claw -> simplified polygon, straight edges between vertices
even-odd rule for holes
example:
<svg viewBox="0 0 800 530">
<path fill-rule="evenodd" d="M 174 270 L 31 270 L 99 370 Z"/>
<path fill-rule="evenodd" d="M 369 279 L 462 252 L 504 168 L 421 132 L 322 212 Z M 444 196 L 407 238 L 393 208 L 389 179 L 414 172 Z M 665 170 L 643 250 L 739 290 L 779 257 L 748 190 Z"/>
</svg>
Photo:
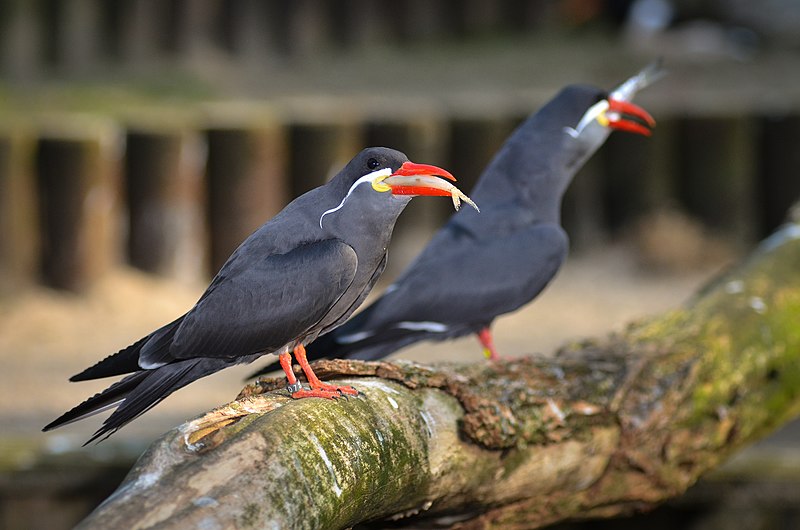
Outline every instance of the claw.
<svg viewBox="0 0 800 530">
<path fill-rule="evenodd" d="M 292 398 L 296 399 L 312 397 L 316 397 L 328 399 L 336 399 L 342 395 L 336 391 L 330 391 L 322 389 L 315 389 L 307 390 L 301 389 L 291 394 Z"/>
<path fill-rule="evenodd" d="M 305 374 L 311 388 L 311 391 L 301 391 L 293 393 L 292 397 L 298 398 L 303 397 L 320 397 L 331 398 L 338 397 L 342 395 L 349 395 L 358 396 L 359 392 L 355 388 L 348 386 L 341 386 L 323 383 L 314 373 L 308 362 L 304 346 L 301 344 L 294 347 L 294 354 Z"/>
<path fill-rule="evenodd" d="M 355 388 L 348 386 L 343 386 L 333 385 L 325 383 L 320 383 L 320 384 L 312 386 L 312 390 L 317 390 L 332 391 L 337 392 L 343 395 L 349 395 L 356 396 L 360 393 Z"/>
</svg>

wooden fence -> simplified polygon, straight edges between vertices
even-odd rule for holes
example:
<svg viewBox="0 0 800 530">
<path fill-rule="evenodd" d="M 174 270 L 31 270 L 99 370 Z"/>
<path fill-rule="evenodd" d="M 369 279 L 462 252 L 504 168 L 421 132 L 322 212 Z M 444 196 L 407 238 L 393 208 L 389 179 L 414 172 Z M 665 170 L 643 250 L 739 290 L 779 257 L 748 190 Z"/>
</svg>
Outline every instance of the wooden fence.
<svg viewBox="0 0 800 530">
<path fill-rule="evenodd" d="M 250 232 L 281 209 L 291 198 L 323 182 L 361 148 L 368 145 L 388 145 L 405 151 L 412 159 L 441 165 L 453 171 L 466 191 L 521 117 L 440 115 L 396 117 L 366 116 L 356 119 L 331 113 L 321 118 L 278 118 L 267 112 L 232 113 L 222 120 L 219 113 L 205 113 L 190 125 L 148 126 L 66 116 L 52 122 L 0 132 L 0 276 L 5 289 L 36 283 L 81 292 L 108 269 L 123 262 L 152 273 L 175 277 L 196 278 L 212 274 Z M 576 178 L 564 201 L 564 222 L 577 250 L 603 241 L 627 227 L 642 214 L 662 207 L 675 207 L 702 221 L 712 231 L 735 242 L 750 243 L 780 224 L 790 203 L 800 195 L 800 150 L 800 116 L 671 116 L 660 116 L 656 134 L 650 139 L 616 133 Z M 393 244 L 399 255 L 413 255 L 448 215 L 448 201 L 416 200 L 400 219 Z"/>
<path fill-rule="evenodd" d="M 520 0 L 267 0 L 0 0 L 0 72 L 7 78 L 27 79 L 40 77 L 53 72 L 84 73 L 113 65 L 117 67 L 139 67 L 168 60 L 189 61 L 209 51 L 230 61 L 251 67 L 276 62 L 281 63 L 329 49 L 344 50 L 377 44 L 465 38 L 477 35 L 522 32 L 546 23 L 550 25 L 571 15 L 558 3 Z"/>
</svg>

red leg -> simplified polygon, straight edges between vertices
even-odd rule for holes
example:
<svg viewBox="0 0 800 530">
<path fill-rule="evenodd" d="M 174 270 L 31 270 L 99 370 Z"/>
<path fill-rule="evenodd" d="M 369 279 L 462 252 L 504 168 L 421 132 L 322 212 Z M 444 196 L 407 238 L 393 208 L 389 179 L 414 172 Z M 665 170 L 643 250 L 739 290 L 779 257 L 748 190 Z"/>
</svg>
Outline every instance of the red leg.
<svg viewBox="0 0 800 530">
<path fill-rule="evenodd" d="M 352 387 L 327 384 L 319 380 L 308 363 L 304 346 L 302 344 L 295 347 L 294 352 L 295 357 L 303 370 L 308 380 L 312 392 L 319 397 L 335 397 L 340 394 L 358 395 L 358 391 Z M 317 393 L 331 393 L 335 396 L 321 395 Z M 302 397 L 295 394 L 292 397 Z"/>
<path fill-rule="evenodd" d="M 340 394 L 334 391 L 318 390 L 304 390 L 294 374 L 291 362 L 291 355 L 287 353 L 279 355 L 279 362 L 286 375 L 288 383 L 287 389 L 293 398 L 316 397 L 328 398 L 330 399 L 338 397 Z M 298 357 L 301 367 L 308 364 L 303 353 L 302 360 Z M 298 352 L 296 347 L 295 352 Z"/>
<path fill-rule="evenodd" d="M 491 332 L 488 326 L 480 330 L 477 334 L 479 340 L 484 349 L 483 352 L 487 359 L 494 361 L 499 359 L 500 357 L 497 351 L 494 346 Z"/>
<path fill-rule="evenodd" d="M 302 386 L 295 376 L 292 367 L 291 356 L 288 352 L 279 355 L 279 362 L 286 375 L 288 383 L 287 390 L 292 394 L 298 391 L 302 390 Z"/>
</svg>

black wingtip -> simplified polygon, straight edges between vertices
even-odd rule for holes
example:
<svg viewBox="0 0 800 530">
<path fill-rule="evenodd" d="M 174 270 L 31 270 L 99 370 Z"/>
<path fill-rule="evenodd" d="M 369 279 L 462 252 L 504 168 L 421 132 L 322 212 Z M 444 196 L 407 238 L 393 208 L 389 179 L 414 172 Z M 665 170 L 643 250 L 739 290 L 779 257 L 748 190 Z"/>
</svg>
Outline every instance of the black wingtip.
<svg viewBox="0 0 800 530">
<path fill-rule="evenodd" d="M 75 421 L 90 410 L 91 402 L 94 399 L 98 398 L 101 394 L 97 394 L 91 398 L 90 398 L 73 408 L 63 414 L 43 427 L 41 432 L 47 432 L 68 424 Z"/>
<path fill-rule="evenodd" d="M 95 441 L 95 445 L 99 444 L 107 439 L 116 432 L 117 432 L 118 428 L 109 429 L 102 427 L 96 431 L 87 441 L 83 443 L 81 447 L 85 447 Z"/>
<path fill-rule="evenodd" d="M 112 385 L 106 389 L 85 400 L 60 416 L 48 424 L 43 429 L 43 433 L 80 420 L 116 406 L 147 377 L 147 372 L 142 371 L 130 375 Z"/>
<path fill-rule="evenodd" d="M 107 377 L 122 375 L 140 370 L 138 362 L 139 352 L 142 346 L 148 341 L 152 334 L 144 337 L 114 354 L 110 355 L 93 365 L 77 374 L 70 377 L 68 381 L 76 382 L 99 379 Z"/>
</svg>

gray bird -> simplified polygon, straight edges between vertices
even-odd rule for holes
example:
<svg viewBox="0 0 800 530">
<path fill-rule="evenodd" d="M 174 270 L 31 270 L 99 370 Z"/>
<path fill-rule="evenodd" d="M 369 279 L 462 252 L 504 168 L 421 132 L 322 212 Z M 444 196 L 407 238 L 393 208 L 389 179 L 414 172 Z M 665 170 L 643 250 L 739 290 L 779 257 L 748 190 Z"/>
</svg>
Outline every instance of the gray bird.
<svg viewBox="0 0 800 530">
<path fill-rule="evenodd" d="M 292 398 L 313 397 L 333 398 L 343 394 L 357 395 L 356 389 L 322 383 L 307 364 L 304 346 L 344 322 L 364 300 L 386 266 L 388 245 L 397 218 L 414 195 L 445 195 L 470 201 L 452 185 L 436 176 L 455 180 L 449 172 L 437 167 L 409 162 L 404 154 L 387 148 L 368 148 L 360 153 L 328 183 L 297 198 L 245 240 L 228 259 L 194 307 L 184 315 L 69 379 L 79 381 L 130 374 L 61 416 L 42 430 L 51 430 L 110 408 L 117 407 L 87 443 L 110 435 L 184 385 L 233 365 L 247 363 L 267 353 L 275 353 L 286 374 Z M 294 353 L 309 382 L 310 390 L 303 389 L 292 371 L 290 351 Z"/>
<path fill-rule="evenodd" d="M 439 341 L 476 333 L 488 358 L 497 358 L 489 328 L 496 317 L 516 310 L 534 299 L 554 277 L 565 259 L 568 249 L 568 238 L 560 223 L 561 200 L 574 175 L 604 142 L 613 129 L 649 136 L 655 123 L 650 115 L 630 101 L 637 92 L 661 76 L 660 62 L 655 62 L 609 93 L 595 87 L 576 85 L 567 87 L 515 130 L 482 174 L 470 196 L 481 206 L 481 213 L 466 209 L 454 214 L 421 253 L 380 298 L 337 329 L 320 337 L 307 348 L 309 360 L 327 357 L 362 359 L 382 358 L 403 347 L 424 340 Z M 272 364 L 253 376 L 275 370 Z"/>
</svg>

